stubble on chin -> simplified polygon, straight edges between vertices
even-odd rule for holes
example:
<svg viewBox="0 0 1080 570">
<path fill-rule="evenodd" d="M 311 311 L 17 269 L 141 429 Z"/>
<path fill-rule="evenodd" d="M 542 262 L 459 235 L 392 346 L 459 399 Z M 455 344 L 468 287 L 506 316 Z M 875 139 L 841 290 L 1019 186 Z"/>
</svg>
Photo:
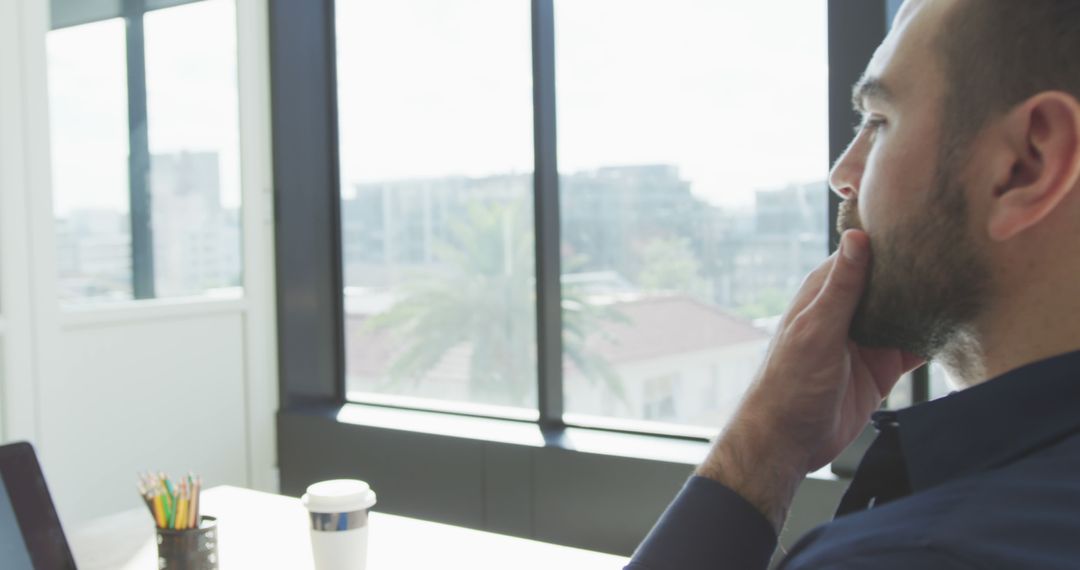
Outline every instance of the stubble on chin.
<svg viewBox="0 0 1080 570">
<path fill-rule="evenodd" d="M 874 318 L 871 314 L 873 303 L 867 303 L 872 296 L 875 280 L 873 276 L 876 265 L 873 256 L 867 277 L 867 283 L 857 306 L 849 331 L 849 337 L 861 346 L 874 347 L 883 346 L 892 339 L 887 335 L 881 335 L 879 328 L 881 323 L 874 324 Z M 840 204 L 837 217 L 836 229 L 839 235 L 851 229 L 864 231 L 858 209 L 858 199 L 847 199 Z"/>
<path fill-rule="evenodd" d="M 842 234 L 849 229 L 855 229 L 864 231 L 858 209 L 858 203 L 856 199 L 847 199 L 840 204 L 837 217 L 837 233 Z"/>
<path fill-rule="evenodd" d="M 929 340 L 924 337 L 926 332 L 912 327 L 912 323 L 904 318 L 914 303 L 907 297 L 913 292 L 902 285 L 907 279 L 893 271 L 906 264 L 903 257 L 888 247 L 876 247 L 872 240 L 871 247 L 874 252 L 867 273 L 867 282 L 854 314 L 849 330 L 849 337 L 861 346 L 873 348 L 900 348 L 927 358 L 931 349 Z M 851 229 L 864 231 L 856 199 L 848 199 L 841 203 L 838 211 L 837 230 L 840 234 Z"/>
<path fill-rule="evenodd" d="M 897 348 L 928 359 L 935 357 L 960 337 L 986 306 L 990 276 L 989 269 L 977 246 L 965 232 L 967 217 L 963 189 L 943 181 L 921 210 L 927 214 L 905 223 L 898 223 L 885 234 L 871 240 L 872 255 L 866 285 L 849 330 L 849 337 L 861 346 L 880 348 Z M 841 205 L 838 217 L 838 230 L 863 229 L 855 200 L 849 200 Z"/>
</svg>

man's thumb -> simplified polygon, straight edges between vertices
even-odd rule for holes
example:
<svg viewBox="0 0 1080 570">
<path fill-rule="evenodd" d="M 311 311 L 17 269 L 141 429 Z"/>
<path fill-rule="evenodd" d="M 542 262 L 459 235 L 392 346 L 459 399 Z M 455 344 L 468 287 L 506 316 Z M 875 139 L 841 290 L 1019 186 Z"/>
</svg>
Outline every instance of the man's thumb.
<svg viewBox="0 0 1080 570">
<path fill-rule="evenodd" d="M 864 232 L 857 230 L 848 230 L 842 235 L 838 255 L 824 285 L 813 303 L 816 309 L 827 312 L 831 320 L 845 326 L 849 324 L 866 285 L 870 254 L 869 236 Z"/>
<path fill-rule="evenodd" d="M 864 232 L 860 230 L 847 230 L 841 235 L 840 249 L 840 253 L 848 263 L 858 266 L 860 269 L 865 266 L 869 256 L 869 236 Z"/>
</svg>

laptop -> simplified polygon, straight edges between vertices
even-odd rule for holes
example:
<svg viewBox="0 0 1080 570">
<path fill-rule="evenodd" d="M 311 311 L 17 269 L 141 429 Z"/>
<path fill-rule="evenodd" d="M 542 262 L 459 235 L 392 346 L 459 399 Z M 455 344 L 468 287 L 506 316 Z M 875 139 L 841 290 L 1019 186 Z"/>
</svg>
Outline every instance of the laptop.
<svg viewBox="0 0 1080 570">
<path fill-rule="evenodd" d="M 0 566 L 5 570 L 74 570 L 76 567 L 48 490 L 33 448 L 29 443 L 22 442 L 0 446 L 0 562 Z"/>
</svg>

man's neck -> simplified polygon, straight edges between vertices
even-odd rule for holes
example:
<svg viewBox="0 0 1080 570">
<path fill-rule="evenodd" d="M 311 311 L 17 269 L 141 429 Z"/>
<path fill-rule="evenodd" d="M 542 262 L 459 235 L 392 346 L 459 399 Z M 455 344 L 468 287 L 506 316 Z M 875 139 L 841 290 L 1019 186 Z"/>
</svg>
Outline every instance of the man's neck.
<svg viewBox="0 0 1080 570">
<path fill-rule="evenodd" d="M 959 388 L 966 388 L 989 380 L 1022 366 L 1061 354 L 1080 349 L 1080 298 L 1074 293 L 1075 285 L 1060 287 L 1049 284 L 1050 280 L 1028 279 L 1028 286 L 1016 293 L 999 297 L 1009 302 L 1000 302 L 976 325 L 957 335 L 939 357 L 939 361 L 947 368 Z"/>
</svg>

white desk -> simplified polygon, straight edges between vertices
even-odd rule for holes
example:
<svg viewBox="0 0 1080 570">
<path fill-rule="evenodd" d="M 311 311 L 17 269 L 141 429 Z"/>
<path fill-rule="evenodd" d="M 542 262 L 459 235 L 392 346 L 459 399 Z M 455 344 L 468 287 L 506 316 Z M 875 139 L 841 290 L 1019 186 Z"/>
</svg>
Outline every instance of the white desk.
<svg viewBox="0 0 1080 570">
<path fill-rule="evenodd" d="M 629 560 L 621 557 L 381 513 L 373 512 L 370 518 L 368 570 L 445 568 L 456 569 L 570 569 L 620 570 Z M 232 487 L 221 486 L 203 492 L 203 514 L 217 516 L 220 533 L 219 553 L 221 570 L 279 569 L 300 570 L 312 569 L 307 513 L 297 499 Z M 137 509 L 102 518 L 67 534 L 80 570 L 151 570 L 157 568 L 153 524 L 147 509 Z"/>
</svg>

